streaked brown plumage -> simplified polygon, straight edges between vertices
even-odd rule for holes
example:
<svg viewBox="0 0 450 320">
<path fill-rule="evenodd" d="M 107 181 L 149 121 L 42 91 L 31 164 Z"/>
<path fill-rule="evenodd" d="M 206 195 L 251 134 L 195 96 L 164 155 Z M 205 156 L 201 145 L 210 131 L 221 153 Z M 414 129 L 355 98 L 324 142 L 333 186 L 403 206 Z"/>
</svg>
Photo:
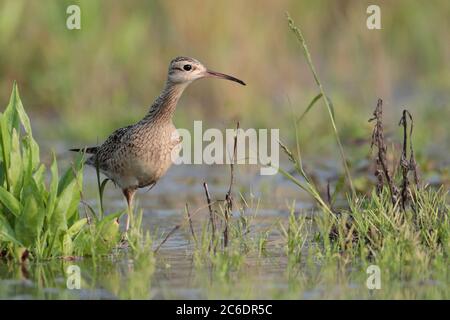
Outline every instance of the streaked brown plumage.
<svg viewBox="0 0 450 320">
<path fill-rule="evenodd" d="M 129 218 L 136 189 L 154 185 L 166 172 L 171 165 L 173 149 L 180 145 L 181 140 L 172 121 L 173 115 L 178 101 L 185 88 L 192 82 L 198 79 L 206 77 L 216 77 L 234 81 L 244 85 L 246 84 L 240 80 L 230 76 L 209 70 L 198 61 L 187 57 L 177 57 L 171 61 L 169 67 L 168 78 L 162 92 L 152 105 L 144 118 L 135 124 L 118 129 L 107 138 L 101 146 L 82 149 L 70 149 L 74 151 L 82 150 L 91 155 L 85 163 L 96 167 L 117 185 L 121 188 L 127 200 L 129 211 L 125 230 L 129 229 Z"/>
</svg>

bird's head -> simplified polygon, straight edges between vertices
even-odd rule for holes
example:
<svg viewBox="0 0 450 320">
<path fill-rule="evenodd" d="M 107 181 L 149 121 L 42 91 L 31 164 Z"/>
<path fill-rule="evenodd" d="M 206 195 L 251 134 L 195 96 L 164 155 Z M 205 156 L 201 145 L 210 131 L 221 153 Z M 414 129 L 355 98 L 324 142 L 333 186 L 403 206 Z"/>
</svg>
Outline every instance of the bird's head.
<svg viewBox="0 0 450 320">
<path fill-rule="evenodd" d="M 170 62 L 169 69 L 169 74 L 168 72 L 169 81 L 175 84 L 189 83 L 196 80 L 201 78 L 212 77 L 224 79 L 234 81 L 242 85 L 246 85 L 243 81 L 231 76 L 221 73 L 210 70 L 197 60 L 192 58 L 186 57 L 177 57 Z"/>
</svg>

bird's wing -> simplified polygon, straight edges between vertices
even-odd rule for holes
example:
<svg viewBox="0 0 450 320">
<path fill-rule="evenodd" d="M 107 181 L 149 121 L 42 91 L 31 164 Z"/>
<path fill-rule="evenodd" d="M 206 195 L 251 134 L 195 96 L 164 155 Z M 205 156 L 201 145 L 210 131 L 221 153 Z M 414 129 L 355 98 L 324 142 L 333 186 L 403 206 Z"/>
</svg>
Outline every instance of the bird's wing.
<svg viewBox="0 0 450 320">
<path fill-rule="evenodd" d="M 108 146 L 116 146 L 120 144 L 123 138 L 127 132 L 129 132 L 133 125 L 128 125 L 130 126 L 125 126 L 127 127 L 120 128 L 113 132 L 105 141 L 101 146 L 101 148 Z"/>
<path fill-rule="evenodd" d="M 73 151 L 77 152 L 82 151 L 88 154 L 92 154 L 114 152 L 113 148 L 117 148 L 120 144 L 122 140 L 122 137 L 130 130 L 133 125 L 131 125 L 118 129 L 112 133 L 111 134 L 102 144 L 102 145 L 96 147 L 76 148 L 69 149 L 69 151 Z"/>
<path fill-rule="evenodd" d="M 96 163 L 97 160 L 101 168 L 110 157 L 114 155 L 117 150 L 123 146 L 123 139 L 132 129 L 133 125 L 129 125 L 129 126 L 118 129 L 111 134 L 105 141 L 102 145 L 98 147 L 97 152 L 92 158 L 94 158 L 90 162 Z M 93 157 L 99 157 L 96 159 Z"/>
</svg>

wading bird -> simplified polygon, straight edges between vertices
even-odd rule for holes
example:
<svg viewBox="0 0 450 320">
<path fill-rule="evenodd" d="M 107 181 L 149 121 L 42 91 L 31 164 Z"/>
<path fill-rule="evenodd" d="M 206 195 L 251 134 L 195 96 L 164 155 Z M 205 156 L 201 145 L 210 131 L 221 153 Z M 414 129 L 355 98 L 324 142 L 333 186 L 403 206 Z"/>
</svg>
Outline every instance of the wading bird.
<svg viewBox="0 0 450 320">
<path fill-rule="evenodd" d="M 94 166 L 121 188 L 127 201 L 128 209 L 125 231 L 128 231 L 130 223 L 130 216 L 132 212 L 134 196 L 138 188 L 152 187 L 166 172 L 172 163 L 172 151 L 180 145 L 181 140 L 172 121 L 173 115 L 179 98 L 188 85 L 198 79 L 212 77 L 234 81 L 245 86 L 244 82 L 234 77 L 207 69 L 204 65 L 195 59 L 187 57 L 177 57 L 170 62 L 167 79 L 164 89 L 152 105 L 143 119 L 132 125 L 118 129 L 109 136 L 100 146 L 69 150 L 74 151 L 81 151 L 92 155 L 85 161 L 89 165 Z"/>
</svg>

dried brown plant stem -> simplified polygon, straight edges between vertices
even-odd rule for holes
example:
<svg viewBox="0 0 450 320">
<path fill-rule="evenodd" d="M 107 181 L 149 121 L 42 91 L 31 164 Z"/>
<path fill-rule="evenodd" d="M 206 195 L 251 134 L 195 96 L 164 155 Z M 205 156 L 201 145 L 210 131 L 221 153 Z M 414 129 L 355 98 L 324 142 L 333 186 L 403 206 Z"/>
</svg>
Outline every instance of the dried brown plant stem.
<svg viewBox="0 0 450 320">
<path fill-rule="evenodd" d="M 230 163 L 230 182 L 228 191 L 225 198 L 225 225 L 223 235 L 224 233 L 224 247 L 228 247 L 228 241 L 229 231 L 228 229 L 229 217 L 232 213 L 233 209 L 233 204 L 232 189 L 234 182 L 234 162 L 236 161 L 237 145 L 237 137 L 239 130 L 240 124 L 238 120 L 236 127 L 236 134 L 234 138 L 233 150 L 233 154 Z"/>
<path fill-rule="evenodd" d="M 381 195 L 383 188 L 385 180 L 386 181 L 390 192 L 392 203 L 395 204 L 397 200 L 397 189 L 393 182 L 393 180 L 388 168 L 387 161 L 386 157 L 387 149 L 385 142 L 383 129 L 382 108 L 383 103 L 382 99 L 378 99 L 377 105 L 375 110 L 373 114 L 373 118 L 369 119 L 369 122 L 376 121 L 373 131 L 372 136 L 371 148 L 377 146 L 376 167 L 375 175 L 377 179 L 377 194 Z"/>
<path fill-rule="evenodd" d="M 191 233 L 193 237 L 195 243 L 197 244 L 197 240 L 193 226 L 193 224 L 189 209 L 188 203 L 185 204 L 185 209 L 188 219 Z"/>
<path fill-rule="evenodd" d="M 163 244 L 179 229 L 183 226 L 187 219 L 185 218 L 182 222 L 178 224 L 172 229 L 171 230 L 160 243 L 154 251 L 154 253 L 157 253 Z M 193 212 L 189 215 L 192 217 L 199 212 L 200 212 L 206 208 L 206 206 L 202 206 L 198 208 Z M 210 204 L 212 205 L 216 203 L 216 201 L 215 201 Z"/>
<path fill-rule="evenodd" d="M 164 243 L 166 243 L 170 236 L 176 232 L 181 226 L 181 224 L 179 224 L 175 226 L 166 236 L 160 243 L 154 251 L 154 253 L 157 253 Z"/>
<path fill-rule="evenodd" d="M 203 185 L 208 206 L 209 212 L 210 221 L 211 231 L 211 242 L 209 248 L 210 250 L 212 245 L 213 247 L 214 245 L 215 239 L 215 233 L 216 227 L 215 222 L 215 218 L 211 203 L 211 198 L 209 190 L 208 185 L 205 181 L 203 184 Z M 215 251 L 215 247 L 214 246 L 214 251 Z"/>
<path fill-rule="evenodd" d="M 212 209 L 210 192 L 209 191 L 208 185 L 205 181 L 203 184 L 203 185 L 205 192 L 205 194 L 207 201 L 209 211 L 211 228 L 213 234 L 214 236 L 215 230 L 215 221 L 214 214 Z"/>
<path fill-rule="evenodd" d="M 418 187 L 419 181 L 417 170 L 417 166 L 414 154 L 413 146 L 412 142 L 413 124 L 413 120 L 412 116 L 409 111 L 405 109 L 400 120 L 399 125 L 403 127 L 403 140 L 402 153 L 400 161 L 400 165 L 402 172 L 401 197 L 401 201 L 402 209 L 405 210 L 409 200 L 410 188 L 409 189 L 410 184 L 408 176 L 409 171 L 413 171 L 414 181 Z M 409 160 L 407 159 L 408 139 L 408 117 L 410 121 L 409 142 L 410 156 Z"/>
</svg>

